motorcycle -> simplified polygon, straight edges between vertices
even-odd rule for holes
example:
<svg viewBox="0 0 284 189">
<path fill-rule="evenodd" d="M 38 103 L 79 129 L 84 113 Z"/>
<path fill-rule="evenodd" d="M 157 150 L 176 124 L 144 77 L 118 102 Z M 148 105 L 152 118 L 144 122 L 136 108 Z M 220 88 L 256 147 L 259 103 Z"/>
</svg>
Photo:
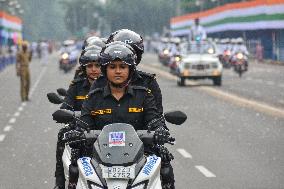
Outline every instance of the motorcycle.
<svg viewBox="0 0 284 189">
<path fill-rule="evenodd" d="M 222 63 L 224 68 L 231 68 L 231 51 L 228 49 L 226 49 L 220 57 L 220 59 L 219 57 L 221 63 Z"/>
<path fill-rule="evenodd" d="M 77 62 L 76 62 L 77 60 L 75 54 L 77 52 L 63 52 L 62 54 L 61 52 L 59 63 L 59 68 L 65 72 L 63 73 L 66 73 L 72 70 L 75 66 Z"/>
<path fill-rule="evenodd" d="M 66 180 L 69 181 L 69 188 L 85 189 L 90 188 L 90 189 L 117 188 L 124 189 L 128 188 L 135 189 L 162 189 L 160 177 L 161 158 L 153 154 L 147 155 L 144 154 L 144 145 L 152 145 L 155 141 L 155 137 L 150 125 L 147 130 L 141 130 L 135 131 L 132 125 L 121 123 L 114 123 L 106 126 L 101 130 L 86 131 L 74 138 L 74 134 L 70 141 L 66 135 L 66 146 L 62 158 L 64 166 Z M 74 159 L 70 145 L 86 143 L 92 144 L 92 152 L 91 156 L 77 158 L 78 171 L 73 171 L 80 176 L 79 177 L 75 185 L 70 183 L 74 182 L 72 171 L 75 167 L 72 167 L 72 158 Z M 59 123 L 66 123 L 71 122 L 75 119 L 80 121 L 78 117 L 72 111 L 64 110 L 58 110 L 52 115 L 53 119 Z M 184 123 L 187 117 L 183 112 L 177 111 L 165 113 L 164 118 L 169 122 L 178 125 Z M 55 94 L 49 94 L 48 97 L 51 102 L 58 103 L 62 100 Z M 171 137 L 167 137 L 167 143 L 174 144 L 175 139 Z M 66 174 L 68 171 L 70 175 Z"/>
<path fill-rule="evenodd" d="M 174 75 L 177 75 L 178 71 L 178 69 L 177 71 L 179 65 L 181 62 L 182 56 L 178 54 L 174 55 L 171 59 L 170 64 L 169 62 L 170 73 Z"/>
<path fill-rule="evenodd" d="M 159 54 L 158 56 L 159 60 L 159 62 L 166 66 L 169 64 L 171 58 L 170 54 L 170 50 L 168 48 L 164 48 Z"/>
<path fill-rule="evenodd" d="M 248 64 L 246 55 L 245 55 L 241 52 L 239 52 L 235 54 L 233 58 L 232 63 L 234 67 L 234 72 L 235 70 L 236 74 L 237 72 L 240 78 L 244 72 L 247 71 Z"/>
<path fill-rule="evenodd" d="M 72 65 L 69 58 L 70 57 L 69 53 L 65 52 L 61 54 L 60 57 L 59 64 L 59 68 L 65 72 L 63 73 L 66 73 L 71 70 L 73 66 Z"/>
</svg>

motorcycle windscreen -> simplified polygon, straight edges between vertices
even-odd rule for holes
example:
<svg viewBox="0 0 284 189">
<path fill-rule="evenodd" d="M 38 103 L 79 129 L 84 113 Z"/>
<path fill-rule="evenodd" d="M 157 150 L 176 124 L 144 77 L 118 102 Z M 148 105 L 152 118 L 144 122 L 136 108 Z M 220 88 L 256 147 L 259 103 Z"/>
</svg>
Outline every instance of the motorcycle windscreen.
<svg viewBox="0 0 284 189">
<path fill-rule="evenodd" d="M 96 160 L 100 163 L 106 166 L 111 166 L 115 165 L 128 166 L 134 163 L 139 161 L 143 158 L 144 150 L 143 142 L 141 141 L 133 127 L 131 125 L 123 123 L 116 123 L 105 126 L 94 144 L 93 155 Z"/>
</svg>

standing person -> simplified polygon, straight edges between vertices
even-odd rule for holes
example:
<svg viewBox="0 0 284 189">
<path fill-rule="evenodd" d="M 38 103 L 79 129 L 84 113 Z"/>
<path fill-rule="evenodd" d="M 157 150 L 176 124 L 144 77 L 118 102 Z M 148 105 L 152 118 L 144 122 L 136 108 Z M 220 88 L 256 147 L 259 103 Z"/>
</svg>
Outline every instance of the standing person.
<svg viewBox="0 0 284 189">
<path fill-rule="evenodd" d="M 82 70 L 82 75 L 74 79 L 71 83 L 67 92 L 67 95 L 64 100 L 65 103 L 59 108 L 77 111 L 81 111 L 81 106 L 87 95 L 89 91 L 91 86 L 101 74 L 100 65 L 98 61 L 100 51 L 89 50 L 91 51 L 85 51 L 80 57 L 79 61 L 81 70 Z M 54 189 L 65 189 L 65 180 L 63 164 L 62 159 L 63 152 L 66 144 L 62 140 L 63 134 L 73 127 L 65 127 L 59 130 L 58 137 L 56 153 L 56 167 L 55 174 L 56 180 Z"/>
<path fill-rule="evenodd" d="M 258 43 L 257 41 L 256 50 L 256 58 L 258 63 L 263 61 L 263 48 L 260 41 Z"/>
<path fill-rule="evenodd" d="M 41 51 L 41 61 L 44 67 L 45 66 L 46 66 L 48 62 L 48 53 L 49 55 L 48 49 L 48 45 L 46 41 L 42 41 L 40 45 Z"/>
<path fill-rule="evenodd" d="M 30 83 L 30 79 L 29 64 L 32 58 L 32 56 L 31 52 L 28 51 L 28 43 L 25 41 L 24 41 L 21 46 L 18 53 L 17 54 L 17 59 L 16 66 L 17 76 L 20 76 L 21 82 L 21 87 L 20 91 L 21 95 L 21 100 L 24 101 L 28 101 L 29 99 L 29 95 Z"/>
<path fill-rule="evenodd" d="M 207 37 L 207 35 L 205 29 L 200 25 L 199 18 L 196 18 L 194 21 L 194 25 L 190 28 L 189 41 L 201 41 L 206 39 Z"/>
<path fill-rule="evenodd" d="M 37 43 L 36 50 L 38 58 L 41 59 L 41 43 L 40 39 Z"/>
</svg>

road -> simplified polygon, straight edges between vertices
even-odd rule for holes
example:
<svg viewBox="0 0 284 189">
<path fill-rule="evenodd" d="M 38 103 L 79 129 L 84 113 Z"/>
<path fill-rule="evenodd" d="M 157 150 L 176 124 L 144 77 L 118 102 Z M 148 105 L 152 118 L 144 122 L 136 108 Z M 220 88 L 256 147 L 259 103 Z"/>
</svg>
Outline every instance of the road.
<svg viewBox="0 0 284 189">
<path fill-rule="evenodd" d="M 173 164 L 176 181 L 176 188 L 205 189 L 279 189 L 284 188 L 284 102 L 284 66 L 251 63 L 248 71 L 241 79 L 231 70 L 225 70 L 223 74 L 223 86 L 214 88 L 211 81 L 188 82 L 185 87 L 178 87 L 175 78 L 168 73 L 166 68 L 158 64 L 156 56 L 146 54 L 140 68 L 149 72 L 155 72 L 163 94 L 164 111 L 177 110 L 183 111 L 188 115 L 188 119 L 183 126 L 168 125 L 172 134 L 177 140 L 176 145 L 168 147 L 175 157 Z M 73 73 L 63 74 L 58 69 L 56 54 L 50 56 L 48 66 L 41 65 L 38 59 L 33 60 L 31 67 L 32 86 L 31 91 L 31 101 L 24 103 L 20 103 L 19 86 L 19 80 L 16 76 L 14 66 L 10 66 L 0 73 L 0 93 L 1 97 L 0 104 L 0 189 L 7 189 L 30 188 L 28 189 L 49 188 L 54 187 L 55 149 L 57 134 L 60 126 L 53 121 L 51 115 L 59 106 L 48 103 L 46 93 L 53 91 L 60 87 L 67 87 L 73 77 Z"/>
</svg>

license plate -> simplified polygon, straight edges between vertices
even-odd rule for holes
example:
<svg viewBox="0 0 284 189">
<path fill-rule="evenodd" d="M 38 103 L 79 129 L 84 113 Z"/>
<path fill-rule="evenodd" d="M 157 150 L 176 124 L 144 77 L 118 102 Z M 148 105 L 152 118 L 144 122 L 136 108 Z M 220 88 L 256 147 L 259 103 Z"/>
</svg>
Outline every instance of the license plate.
<svg viewBox="0 0 284 189">
<path fill-rule="evenodd" d="M 105 178 L 112 178 L 127 179 L 131 179 L 135 178 L 135 168 L 134 166 L 126 167 L 118 166 L 115 166 L 111 167 L 105 167 L 103 168 L 103 172 L 102 177 Z"/>
</svg>

